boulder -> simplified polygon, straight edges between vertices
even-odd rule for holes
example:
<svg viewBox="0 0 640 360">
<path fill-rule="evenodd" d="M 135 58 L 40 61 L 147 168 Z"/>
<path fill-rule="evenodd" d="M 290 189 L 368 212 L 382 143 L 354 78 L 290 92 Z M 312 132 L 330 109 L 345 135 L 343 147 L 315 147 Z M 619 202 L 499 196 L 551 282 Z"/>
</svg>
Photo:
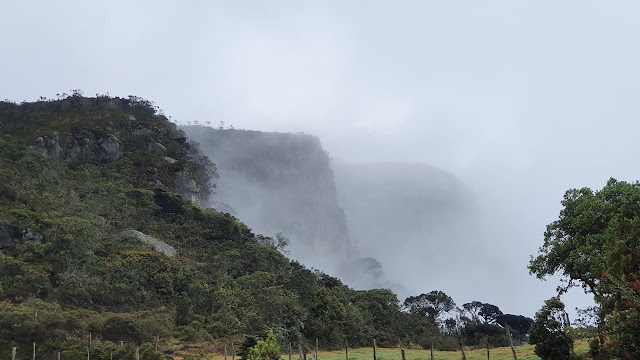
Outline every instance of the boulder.
<svg viewBox="0 0 640 360">
<path fill-rule="evenodd" d="M 32 243 L 40 244 L 41 242 L 42 236 L 31 229 L 29 228 L 27 228 L 24 237 L 25 240 Z"/>
<path fill-rule="evenodd" d="M 133 115 L 129 115 L 128 118 L 130 121 L 137 121 L 136 117 Z"/>
<path fill-rule="evenodd" d="M 113 135 L 110 135 L 105 138 L 99 141 L 99 144 L 105 152 L 107 158 L 111 160 L 117 160 L 120 154 L 120 146 L 117 138 Z"/>
<path fill-rule="evenodd" d="M 148 146 L 148 149 L 153 152 L 163 153 L 167 151 L 166 147 L 160 143 L 156 141 L 151 141 Z"/>
<path fill-rule="evenodd" d="M 172 164 L 176 163 L 177 160 L 167 156 L 164 157 L 165 161 L 166 161 Z"/>
<path fill-rule="evenodd" d="M 124 231 L 119 235 L 121 239 L 126 240 L 133 238 L 137 238 L 149 244 L 153 247 L 154 251 L 161 253 L 168 257 L 175 257 L 175 249 L 171 246 L 161 241 L 157 240 L 152 237 L 141 232 L 136 230 L 128 230 Z"/>
</svg>

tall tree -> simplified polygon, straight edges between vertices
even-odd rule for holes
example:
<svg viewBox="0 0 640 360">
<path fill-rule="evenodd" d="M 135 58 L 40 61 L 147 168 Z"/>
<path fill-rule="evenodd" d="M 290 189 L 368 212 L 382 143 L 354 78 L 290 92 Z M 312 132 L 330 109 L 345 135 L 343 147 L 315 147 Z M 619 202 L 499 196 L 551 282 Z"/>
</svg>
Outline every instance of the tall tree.
<svg viewBox="0 0 640 360">
<path fill-rule="evenodd" d="M 479 317 L 479 313 L 483 305 L 483 303 L 479 301 L 471 301 L 473 302 L 466 303 L 462 305 L 463 309 L 471 315 L 471 321 L 474 323 L 479 323 L 480 321 Z"/>
<path fill-rule="evenodd" d="M 482 319 L 485 324 L 495 324 L 497 320 L 498 316 L 503 315 L 502 311 L 497 306 L 487 303 L 483 303 L 478 313 L 478 314 Z"/>
<path fill-rule="evenodd" d="M 536 258 L 532 258 L 529 267 L 530 272 L 540 278 L 560 272 L 567 282 L 558 288 L 562 292 L 577 284 L 581 284 L 585 290 L 592 293 L 600 308 L 598 327 L 600 331 L 600 341 L 592 347 L 592 353 L 596 356 L 611 357 L 628 356 L 640 358 L 640 309 L 640 182 L 629 183 L 611 178 L 601 190 L 595 192 L 588 188 L 574 189 L 567 191 L 562 202 L 563 207 L 558 220 L 548 225 L 543 245 Z M 606 329 L 609 336 L 604 337 Z"/>
<path fill-rule="evenodd" d="M 548 225 L 544 237 L 544 242 L 537 257 L 531 259 L 529 266 L 530 273 L 541 279 L 560 272 L 567 281 L 558 289 L 562 292 L 579 283 L 586 291 L 597 294 L 603 266 L 607 263 L 605 246 L 615 232 L 621 221 L 635 219 L 640 213 L 640 184 L 620 181 L 611 178 L 602 190 L 595 192 L 588 188 L 572 189 L 566 192 L 562 201 L 563 208 L 560 213 L 559 219 Z"/>
<path fill-rule="evenodd" d="M 423 316 L 427 316 L 434 320 L 438 320 L 439 316 L 454 309 L 456 305 L 452 298 L 445 293 L 441 291 L 434 290 L 426 294 L 422 294 L 417 296 L 411 296 L 406 299 L 403 305 L 409 312 Z"/>
</svg>

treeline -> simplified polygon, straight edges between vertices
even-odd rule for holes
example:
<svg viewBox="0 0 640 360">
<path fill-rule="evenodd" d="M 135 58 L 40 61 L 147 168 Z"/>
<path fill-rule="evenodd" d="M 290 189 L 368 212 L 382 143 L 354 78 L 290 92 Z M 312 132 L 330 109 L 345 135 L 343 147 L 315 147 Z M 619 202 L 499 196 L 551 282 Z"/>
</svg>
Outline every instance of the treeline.
<svg viewBox="0 0 640 360">
<path fill-rule="evenodd" d="M 279 250 L 283 241 L 257 236 L 235 217 L 196 206 L 191 200 L 204 203 L 212 191 L 209 180 L 216 175 L 215 167 L 151 102 L 133 97 L 125 99 L 105 97 L 87 98 L 77 93 L 61 100 L 18 104 L 0 102 L 0 351 L 3 357 L 16 347 L 20 359 L 31 355 L 33 342 L 37 344 L 39 354 L 53 358 L 58 351 L 67 359 L 86 359 L 89 334 L 99 344 L 90 348 L 92 359 L 131 359 L 133 351 L 143 344 L 141 358 L 149 360 L 162 356 L 154 350 L 158 340 L 160 350 L 169 353 L 190 344 L 214 341 L 218 344 L 241 343 L 251 336 L 263 338 L 272 330 L 283 343 L 298 343 L 308 349 L 318 338 L 321 349 L 342 348 L 346 341 L 352 346 L 370 346 L 372 338 L 381 346 L 396 346 L 399 342 L 455 349 L 458 331 L 468 345 L 478 344 L 488 336 L 494 346 L 505 345 L 503 326 L 509 323 L 516 337 L 524 341 L 529 319 L 501 313 L 496 306 L 475 302 L 462 305 L 459 319 L 442 319 L 452 308 L 440 306 L 440 291 L 410 298 L 401 305 L 394 293 L 383 289 L 355 291 L 335 278 L 287 259 Z"/>
</svg>

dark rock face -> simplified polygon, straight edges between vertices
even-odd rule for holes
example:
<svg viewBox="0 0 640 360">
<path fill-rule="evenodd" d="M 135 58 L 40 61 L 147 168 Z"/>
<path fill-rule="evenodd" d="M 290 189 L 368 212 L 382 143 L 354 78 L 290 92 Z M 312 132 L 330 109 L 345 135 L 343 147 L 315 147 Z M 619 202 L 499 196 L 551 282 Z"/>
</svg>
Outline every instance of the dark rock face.
<svg viewBox="0 0 640 360">
<path fill-rule="evenodd" d="M 40 137 L 35 140 L 33 145 L 29 146 L 30 149 L 39 153 L 46 157 L 67 158 L 77 161 L 85 161 L 97 157 L 105 157 L 112 161 L 117 160 L 120 155 L 120 147 L 119 140 L 113 135 L 109 135 L 96 141 L 94 137 L 90 132 L 84 131 L 80 131 L 71 138 L 61 139 L 57 137 L 52 138 Z"/>
<path fill-rule="evenodd" d="M 29 147 L 31 149 L 42 154 L 47 157 L 59 157 L 63 154 L 63 150 L 60 145 L 60 141 L 56 138 L 51 139 L 40 137 L 34 141 L 34 144 Z"/>
<path fill-rule="evenodd" d="M 6 248 L 12 245 L 15 240 L 19 239 L 19 234 L 16 228 L 11 225 L 4 222 L 0 221 L 0 249 Z"/>
<path fill-rule="evenodd" d="M 106 157 L 112 161 L 117 160 L 120 154 L 120 148 L 118 140 L 114 135 L 110 135 L 105 138 L 99 141 L 99 144 L 106 154 Z"/>
</svg>

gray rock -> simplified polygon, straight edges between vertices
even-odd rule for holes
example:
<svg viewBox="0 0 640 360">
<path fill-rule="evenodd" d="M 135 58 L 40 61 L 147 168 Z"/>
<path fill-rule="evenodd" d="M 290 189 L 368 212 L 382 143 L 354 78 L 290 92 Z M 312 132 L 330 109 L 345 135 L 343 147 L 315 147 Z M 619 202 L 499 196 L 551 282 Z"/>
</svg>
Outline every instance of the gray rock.
<svg viewBox="0 0 640 360">
<path fill-rule="evenodd" d="M 129 114 L 128 119 L 131 121 L 136 121 L 138 120 L 134 117 L 136 116 L 130 115 Z"/>
<path fill-rule="evenodd" d="M 153 246 L 154 251 L 161 253 L 168 257 L 175 257 L 175 249 L 171 246 L 161 241 L 157 240 L 152 237 L 141 232 L 136 230 L 128 230 L 124 231 L 119 235 L 121 239 L 126 240 L 133 238 L 137 238 Z"/>
<path fill-rule="evenodd" d="M 177 161 L 177 160 L 167 156 L 165 156 L 164 159 L 168 162 L 172 164 L 176 163 Z"/>
<path fill-rule="evenodd" d="M 191 176 L 188 171 L 184 170 L 176 173 L 176 186 L 179 194 L 183 197 L 188 199 L 197 204 L 199 204 L 200 196 L 200 190 L 196 182 Z"/>
<path fill-rule="evenodd" d="M 95 141 L 92 134 L 84 130 L 75 135 L 74 139 L 70 141 L 70 146 L 67 151 L 67 156 L 73 160 L 86 159 L 90 158 L 93 154 L 96 146 Z"/>
<path fill-rule="evenodd" d="M 103 150 L 104 149 L 108 158 L 112 160 L 117 160 L 120 154 L 120 146 L 117 138 L 113 135 L 110 135 L 103 139 L 99 143 Z"/>
<path fill-rule="evenodd" d="M 151 141 L 153 142 L 149 143 L 148 148 L 149 150 L 154 152 L 163 153 L 167 150 L 165 146 L 160 143 L 156 141 Z"/>
<path fill-rule="evenodd" d="M 145 128 L 140 128 L 135 130 L 130 134 L 137 136 L 143 136 L 150 135 L 153 133 L 151 129 Z"/>
<path fill-rule="evenodd" d="M 60 157 L 63 153 L 62 147 L 60 146 L 60 142 L 57 138 L 51 139 L 40 137 L 35 140 L 33 145 L 29 146 L 29 149 L 36 151 L 47 157 Z"/>
<path fill-rule="evenodd" d="M 28 228 L 27 227 L 24 237 L 25 240 L 29 242 L 40 244 L 42 239 L 41 235 L 33 231 L 32 229 Z"/>
</svg>

